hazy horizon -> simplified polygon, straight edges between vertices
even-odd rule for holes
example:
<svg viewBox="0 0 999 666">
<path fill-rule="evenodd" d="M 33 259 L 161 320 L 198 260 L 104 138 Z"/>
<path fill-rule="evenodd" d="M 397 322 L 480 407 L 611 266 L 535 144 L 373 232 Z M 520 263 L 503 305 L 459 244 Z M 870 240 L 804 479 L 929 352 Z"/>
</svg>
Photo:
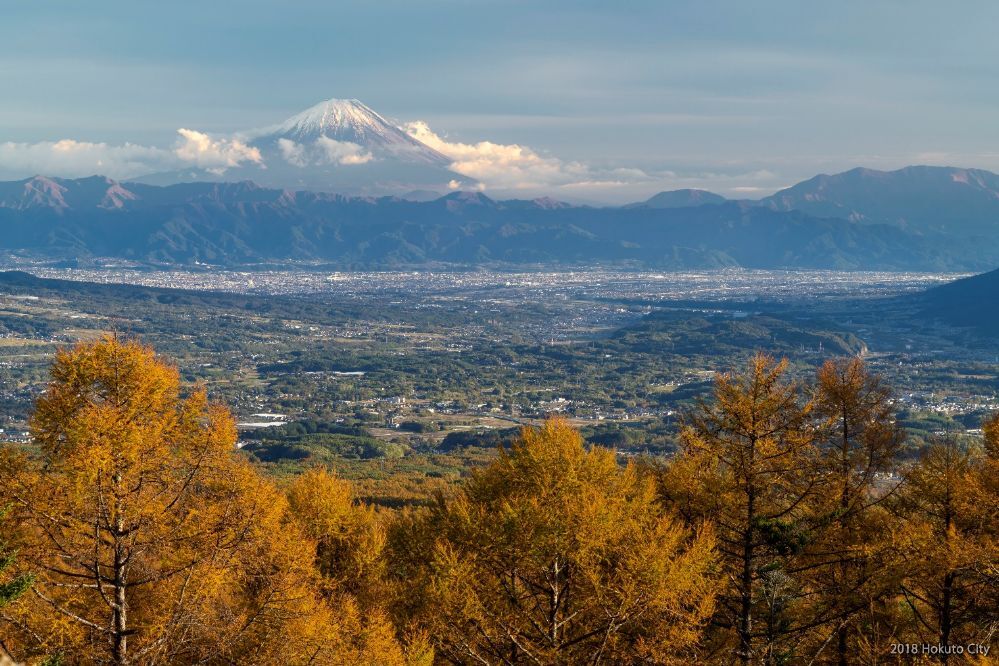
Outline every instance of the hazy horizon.
<svg viewBox="0 0 999 666">
<path fill-rule="evenodd" d="M 469 2 L 442 0 L 428 3 L 298 3 L 291 7 L 253 1 L 230 7 L 182 2 L 160 7 L 111 2 L 97 8 L 42 2 L 7 7 L 0 31 L 0 82 L 7 98 L 0 112 L 0 177 L 107 175 L 121 180 L 188 165 L 223 172 L 254 157 L 239 141 L 238 133 L 279 122 L 327 98 L 356 98 L 456 162 L 460 172 L 482 183 L 487 193 L 505 197 L 549 195 L 568 200 L 616 203 L 640 200 L 665 189 L 701 188 L 733 198 L 758 198 L 819 173 L 834 173 L 858 166 L 889 170 L 917 163 L 999 170 L 999 133 L 991 119 L 997 98 L 987 63 L 999 49 L 987 35 L 999 8 L 983 1 L 960 13 L 936 3 L 844 3 L 823 7 L 771 1 L 747 5 L 730 0 L 678 5 L 638 2 L 626 12 L 592 3 Z"/>
</svg>

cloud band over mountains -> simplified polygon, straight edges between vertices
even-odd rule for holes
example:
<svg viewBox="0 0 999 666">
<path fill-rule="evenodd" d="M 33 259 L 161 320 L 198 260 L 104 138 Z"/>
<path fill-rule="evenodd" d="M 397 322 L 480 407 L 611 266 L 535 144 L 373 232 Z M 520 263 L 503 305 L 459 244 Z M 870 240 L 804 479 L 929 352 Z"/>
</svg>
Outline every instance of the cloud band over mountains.
<svg viewBox="0 0 999 666">
<path fill-rule="evenodd" d="M 178 139 L 172 148 L 164 148 L 128 143 L 117 145 L 66 139 L 33 143 L 0 142 L 0 173 L 20 177 L 38 174 L 63 177 L 78 177 L 98 174 L 117 179 L 127 179 L 161 171 L 196 166 L 220 174 L 229 168 L 247 163 L 264 164 L 259 150 L 237 139 L 212 137 L 196 130 L 182 128 L 177 130 Z"/>
<path fill-rule="evenodd" d="M 450 169 L 483 183 L 487 189 L 533 190 L 542 189 L 612 187 L 624 184 L 631 185 L 654 180 L 641 169 L 621 169 L 599 170 L 578 161 L 564 161 L 555 157 L 541 155 L 529 147 L 517 144 L 500 144 L 489 141 L 482 141 L 472 144 L 449 141 L 432 130 L 425 121 L 405 123 L 404 128 L 411 136 L 453 160 Z"/>
<path fill-rule="evenodd" d="M 69 139 L 31 143 L 0 142 L 0 172 L 15 178 L 37 174 L 75 178 L 99 173 L 119 180 L 188 167 L 204 168 L 218 175 L 233 167 L 252 164 L 267 167 L 259 150 L 237 137 L 216 137 L 192 129 L 180 128 L 175 146 L 167 148 L 128 143 L 118 145 Z M 485 189 L 516 190 L 604 188 L 650 182 L 654 179 L 640 169 L 619 169 L 599 170 L 577 161 L 565 161 L 556 157 L 543 155 L 528 146 L 481 141 L 473 144 L 450 141 L 432 130 L 426 122 L 416 121 L 402 125 L 409 135 L 453 160 L 450 169 L 484 184 Z M 285 139 L 279 140 L 280 157 L 297 167 L 334 164 L 346 167 L 367 163 L 376 158 L 358 144 L 321 136 L 313 145 L 305 144 Z"/>
<path fill-rule="evenodd" d="M 368 163 L 374 159 L 373 155 L 358 144 L 352 142 L 340 141 L 322 135 L 312 146 L 284 138 L 279 139 L 277 143 L 282 158 L 291 165 L 302 168 L 315 165 L 324 165 L 335 164 L 343 166 L 350 166 Z"/>
<path fill-rule="evenodd" d="M 253 132 L 220 136 L 180 127 L 173 146 L 161 147 L 133 143 L 115 144 L 66 139 L 33 143 L 0 142 L 0 179 L 16 179 L 37 175 L 79 177 L 101 174 L 119 180 L 142 178 L 149 175 L 200 169 L 222 179 L 234 169 L 242 167 L 233 179 L 255 178 L 254 169 L 265 170 L 282 162 L 301 169 L 330 166 L 346 169 L 380 161 L 379 154 L 358 143 L 321 136 L 310 140 L 281 138 L 265 153 L 256 145 Z M 428 123 L 420 120 L 399 124 L 400 131 L 448 159 L 450 171 L 478 184 L 479 189 L 500 193 L 547 194 L 598 199 L 631 198 L 663 189 L 681 187 L 707 187 L 743 195 L 766 191 L 778 176 L 766 171 L 678 173 L 668 169 L 653 170 L 612 166 L 605 167 L 574 160 L 565 160 L 519 143 L 504 144 L 486 140 L 470 143 L 453 140 L 433 130 Z M 453 180 L 450 188 L 468 187 L 459 180 Z"/>
</svg>

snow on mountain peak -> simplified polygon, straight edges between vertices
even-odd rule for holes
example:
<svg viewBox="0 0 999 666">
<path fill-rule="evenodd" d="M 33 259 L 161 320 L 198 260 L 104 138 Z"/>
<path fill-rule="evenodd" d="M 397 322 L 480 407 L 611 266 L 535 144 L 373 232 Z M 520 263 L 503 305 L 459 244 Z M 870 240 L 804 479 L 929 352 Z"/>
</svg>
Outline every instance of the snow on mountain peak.
<svg viewBox="0 0 999 666">
<path fill-rule="evenodd" d="M 333 98 L 319 103 L 299 113 L 276 125 L 244 133 L 245 137 L 254 145 L 272 144 L 282 140 L 308 145 L 330 139 L 342 143 L 354 144 L 377 155 L 386 154 L 410 161 L 445 166 L 451 161 L 435 150 L 420 142 L 357 99 L 337 99 Z"/>
<path fill-rule="evenodd" d="M 390 133 L 393 128 L 384 118 L 358 100 L 354 99 L 329 99 L 315 105 L 268 129 L 267 134 L 280 134 L 286 138 L 297 140 L 315 139 L 322 135 L 342 139 L 346 135 L 360 136 Z"/>
</svg>

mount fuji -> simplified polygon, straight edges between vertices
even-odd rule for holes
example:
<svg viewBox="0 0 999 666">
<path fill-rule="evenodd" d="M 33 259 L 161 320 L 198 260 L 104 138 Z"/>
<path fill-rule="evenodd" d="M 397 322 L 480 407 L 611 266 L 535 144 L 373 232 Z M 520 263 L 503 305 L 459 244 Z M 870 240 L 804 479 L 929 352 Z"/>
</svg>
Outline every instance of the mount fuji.
<svg viewBox="0 0 999 666">
<path fill-rule="evenodd" d="M 236 132 L 231 136 L 260 151 L 260 163 L 245 163 L 222 170 L 198 168 L 155 174 L 133 180 L 141 183 L 161 185 L 198 181 L 229 182 L 251 180 L 265 187 L 371 196 L 403 193 L 418 190 L 445 191 L 458 188 L 467 189 L 477 187 L 476 181 L 450 170 L 451 159 L 419 141 L 357 99 L 328 99 L 273 126 Z"/>
</svg>

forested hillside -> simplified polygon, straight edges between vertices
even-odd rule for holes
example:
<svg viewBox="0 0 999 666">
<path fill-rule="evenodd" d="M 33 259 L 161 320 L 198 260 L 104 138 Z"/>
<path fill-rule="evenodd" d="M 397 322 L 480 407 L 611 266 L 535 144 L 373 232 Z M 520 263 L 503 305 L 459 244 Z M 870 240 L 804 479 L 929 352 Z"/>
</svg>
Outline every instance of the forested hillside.
<svg viewBox="0 0 999 666">
<path fill-rule="evenodd" d="M 791 382 L 784 363 L 759 354 L 747 366 L 716 378 L 714 396 L 684 415 L 680 450 L 670 457 L 624 457 L 584 441 L 567 422 L 556 419 L 525 429 L 468 480 L 424 506 L 395 510 L 365 505 L 333 468 L 315 467 L 292 479 L 276 483 L 237 452 L 235 424 L 226 407 L 211 402 L 202 388 L 182 386 L 176 369 L 139 343 L 109 336 L 59 352 L 31 421 L 32 443 L 2 448 L 4 517 L 0 534 L 0 638 L 14 659 L 33 663 L 496 664 L 878 663 L 896 660 L 901 646 L 942 646 L 953 654 L 910 654 L 902 660 L 976 661 L 994 642 L 999 609 L 999 416 L 985 420 L 982 439 L 937 437 L 912 461 L 899 457 L 907 438 L 896 419 L 892 390 L 857 359 L 827 361 L 808 383 Z"/>
</svg>

